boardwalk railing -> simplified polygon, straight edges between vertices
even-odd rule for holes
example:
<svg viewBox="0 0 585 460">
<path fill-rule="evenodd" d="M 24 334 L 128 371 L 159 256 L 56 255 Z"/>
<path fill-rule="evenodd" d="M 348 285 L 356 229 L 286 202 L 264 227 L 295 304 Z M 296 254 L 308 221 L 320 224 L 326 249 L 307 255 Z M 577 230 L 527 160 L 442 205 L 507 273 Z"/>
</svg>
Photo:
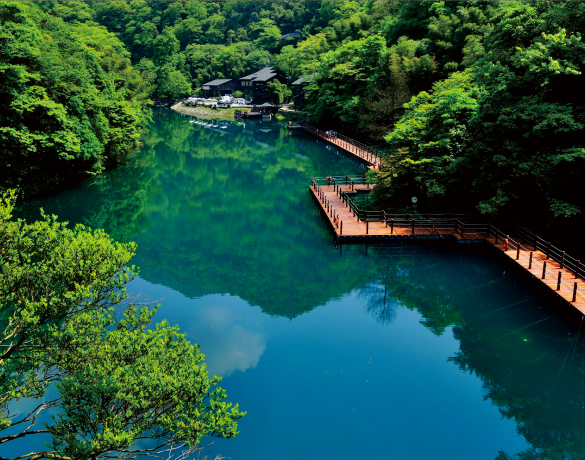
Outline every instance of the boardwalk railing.
<svg viewBox="0 0 585 460">
<path fill-rule="evenodd" d="M 312 177 L 312 185 L 333 185 L 336 190 L 340 187 L 345 186 L 351 187 L 351 189 L 353 192 L 356 185 L 366 185 L 366 190 L 373 188 L 374 184 L 370 184 L 364 176 L 350 176 L 346 175 L 344 176 L 339 176 L 317 177 L 318 178 Z"/>
<path fill-rule="evenodd" d="M 328 135 L 327 132 L 314 127 L 306 123 L 301 123 L 300 126 L 305 129 L 321 137 L 339 145 L 354 154 L 373 164 L 381 164 L 381 156 L 382 152 L 378 149 L 372 147 L 338 133 L 332 135 Z"/>
<path fill-rule="evenodd" d="M 573 273 L 575 278 L 585 279 L 583 277 L 585 271 L 580 261 L 570 256 L 565 252 L 554 246 L 548 241 L 529 231 L 524 227 L 517 225 L 515 233 L 519 236 L 517 241 L 509 237 L 509 243 L 510 249 L 516 250 L 519 257 L 519 251 L 523 250 L 529 252 L 531 264 L 543 263 L 543 280 L 546 275 L 546 262 L 552 260 L 559 263 L 559 269 L 565 268 Z M 507 234 L 495 227 L 488 224 L 488 229 L 487 236 L 493 236 L 496 240 L 496 244 L 506 238 Z M 532 254 L 538 250 L 545 256 L 542 257 Z"/>
<path fill-rule="evenodd" d="M 374 210 L 360 209 L 354 202 L 353 198 L 358 191 L 368 191 L 369 184 L 363 176 L 330 176 L 326 177 L 312 177 L 311 182 L 316 191 L 318 197 L 324 205 L 324 209 L 329 213 L 332 218 L 338 217 L 323 189 L 323 185 L 332 186 L 337 195 L 352 214 L 357 223 L 364 223 L 381 222 L 394 233 L 394 228 L 412 228 L 411 234 L 415 235 L 417 229 L 421 230 L 425 229 L 434 232 L 453 230 L 461 236 L 473 234 L 487 234 L 487 224 L 481 223 L 470 223 L 471 216 L 467 214 L 444 213 L 440 214 L 431 214 L 389 213 L 384 210 L 378 211 Z M 353 223 L 345 221 L 346 228 Z M 359 190 L 355 188 L 356 184 L 362 186 Z M 351 191 L 343 189 L 351 187 Z M 364 189 L 363 184 L 368 187 Z"/>
</svg>

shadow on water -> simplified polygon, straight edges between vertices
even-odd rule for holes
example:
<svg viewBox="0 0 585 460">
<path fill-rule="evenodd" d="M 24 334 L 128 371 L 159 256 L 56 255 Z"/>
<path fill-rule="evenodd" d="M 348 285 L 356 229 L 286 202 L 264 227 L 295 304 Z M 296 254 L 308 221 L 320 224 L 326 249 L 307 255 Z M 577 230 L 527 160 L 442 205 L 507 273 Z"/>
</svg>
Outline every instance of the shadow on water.
<svg viewBox="0 0 585 460">
<path fill-rule="evenodd" d="M 383 327 L 389 327 L 403 308 L 420 313 L 422 325 L 438 337 L 450 331 L 459 343 L 459 350 L 450 357 L 451 364 L 481 380 L 485 397 L 498 407 L 502 417 L 512 420 L 531 447 L 519 454 L 521 459 L 544 459 L 585 458 L 585 379 L 585 331 L 558 316 L 557 305 L 534 291 L 482 246 L 435 243 L 399 243 L 366 247 L 358 245 L 335 248 L 313 205 L 307 190 L 310 177 L 328 174 L 355 174 L 363 171 L 357 164 L 303 136 L 293 135 L 276 122 L 219 123 L 195 120 L 166 112 L 157 113 L 150 131 L 143 136 L 144 148 L 129 159 L 128 164 L 90 181 L 82 187 L 22 205 L 21 213 L 32 219 L 38 217 L 38 206 L 68 221 L 106 229 L 117 240 L 138 242 L 138 251 L 134 263 L 141 268 L 140 277 L 147 282 L 168 287 L 193 300 L 218 293 L 236 296 L 273 317 L 294 318 L 354 293 L 367 314 Z M 516 457 L 500 450 L 498 460 Z"/>
</svg>

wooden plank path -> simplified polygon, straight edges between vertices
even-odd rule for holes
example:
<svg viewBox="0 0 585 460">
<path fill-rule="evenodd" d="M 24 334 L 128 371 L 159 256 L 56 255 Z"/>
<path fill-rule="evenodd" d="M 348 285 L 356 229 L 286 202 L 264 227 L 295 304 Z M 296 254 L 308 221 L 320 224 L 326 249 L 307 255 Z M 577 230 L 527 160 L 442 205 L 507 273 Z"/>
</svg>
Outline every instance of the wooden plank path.
<svg viewBox="0 0 585 460">
<path fill-rule="evenodd" d="M 540 281 L 568 303 L 581 314 L 585 316 L 585 292 L 582 271 L 577 267 L 578 276 L 559 262 L 547 257 L 547 253 L 510 238 L 508 250 L 504 248 L 504 234 L 501 234 L 488 224 L 477 225 L 467 229 L 462 226 L 444 224 L 433 226 L 427 224 L 405 225 L 406 221 L 402 220 L 402 225 L 389 225 L 388 220 L 367 222 L 362 221 L 347 201 L 347 194 L 365 192 L 374 186 L 367 184 L 341 184 L 321 185 L 315 180 L 309 190 L 319 205 L 338 241 L 344 243 L 374 241 L 382 239 L 455 238 L 461 241 L 486 241 Z"/>
<path fill-rule="evenodd" d="M 381 162 L 380 156 L 374 153 L 365 145 L 338 134 L 335 137 L 329 136 L 323 131 L 308 125 L 289 125 L 289 129 L 300 130 L 319 137 L 327 142 L 340 148 L 351 155 L 356 157 L 368 163 L 368 167 L 379 169 Z"/>
<path fill-rule="evenodd" d="M 346 241 L 350 237 L 373 237 L 378 236 L 399 237 L 431 237 L 452 236 L 459 240 L 483 240 L 486 236 L 473 230 L 461 232 L 459 227 L 455 225 L 447 225 L 443 223 L 436 225 L 434 231 L 431 223 L 421 225 L 418 221 L 414 227 L 410 224 L 392 225 L 388 222 L 376 221 L 365 222 L 359 219 L 349 206 L 343 201 L 342 194 L 371 190 L 372 186 L 368 184 L 362 184 L 344 185 L 340 184 L 336 186 L 330 185 L 309 186 L 311 193 L 319 203 L 328 219 L 331 227 L 340 241 Z"/>
<path fill-rule="evenodd" d="M 513 261 L 531 274 L 569 303 L 582 314 L 585 315 L 585 290 L 582 276 L 576 276 L 575 273 L 564 266 L 561 269 L 561 263 L 550 258 L 542 251 L 527 247 L 514 239 L 510 239 L 509 247 L 506 251 L 504 247 L 504 236 L 499 236 L 497 243 L 494 235 L 483 239 L 499 250 Z M 532 262 L 530 261 L 531 257 L 532 252 Z"/>
</svg>

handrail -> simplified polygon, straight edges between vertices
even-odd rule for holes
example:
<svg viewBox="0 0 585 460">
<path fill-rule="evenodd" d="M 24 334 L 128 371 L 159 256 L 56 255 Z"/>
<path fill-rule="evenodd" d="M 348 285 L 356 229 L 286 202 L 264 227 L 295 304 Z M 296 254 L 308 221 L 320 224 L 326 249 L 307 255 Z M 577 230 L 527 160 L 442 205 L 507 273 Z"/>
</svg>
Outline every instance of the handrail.
<svg viewBox="0 0 585 460">
<path fill-rule="evenodd" d="M 558 271 L 565 268 L 572 272 L 576 278 L 585 279 L 581 262 L 561 251 L 545 240 L 530 232 L 516 224 L 516 226 L 521 232 L 522 243 L 511 238 L 508 238 L 510 247 L 512 249 L 520 250 L 521 249 L 530 253 L 530 259 L 529 268 L 532 267 L 533 262 L 543 262 L 543 275 L 546 270 L 546 262 L 550 259 L 559 263 Z M 487 236 L 493 235 L 497 238 L 504 238 L 508 235 L 490 224 L 488 224 Z M 544 257 L 533 254 L 537 251 L 541 251 Z"/>
<path fill-rule="evenodd" d="M 338 133 L 332 136 L 327 134 L 328 133 L 312 126 L 307 123 L 300 123 L 300 126 L 305 129 L 344 148 L 357 155 L 369 162 L 375 165 L 381 164 L 381 151 L 372 147 L 366 145 L 360 142 Z M 339 139 L 340 143 L 333 142 Z M 351 146 L 354 146 L 353 152 Z M 344 142 L 347 145 L 343 145 Z"/>
<path fill-rule="evenodd" d="M 426 225 L 431 226 L 435 220 L 435 226 L 440 225 L 447 225 L 449 229 L 455 226 L 457 220 L 464 222 L 466 227 L 472 230 L 475 229 L 485 230 L 485 224 L 470 224 L 469 221 L 471 217 L 469 214 L 457 213 L 412 214 L 408 213 L 389 213 L 384 210 L 363 210 L 357 207 L 353 200 L 349 195 L 354 195 L 357 191 L 341 190 L 342 186 L 361 185 L 365 184 L 366 180 L 363 176 L 328 176 L 326 177 L 311 177 L 311 184 L 320 191 L 322 185 L 329 186 L 333 185 L 337 193 L 340 197 L 342 201 L 359 220 L 364 220 L 367 212 L 367 220 L 371 222 L 384 222 L 388 223 L 393 220 L 395 226 L 412 226 L 412 220 L 415 219 L 415 226 L 422 226 L 424 220 Z"/>
<path fill-rule="evenodd" d="M 539 250 L 547 256 L 545 260 L 551 259 L 559 263 L 561 268 L 566 267 L 574 273 L 576 278 L 577 277 L 583 278 L 583 267 L 580 260 L 573 257 L 561 250 L 544 239 L 517 224 L 516 226 L 523 240 L 533 247 L 535 251 Z"/>
</svg>

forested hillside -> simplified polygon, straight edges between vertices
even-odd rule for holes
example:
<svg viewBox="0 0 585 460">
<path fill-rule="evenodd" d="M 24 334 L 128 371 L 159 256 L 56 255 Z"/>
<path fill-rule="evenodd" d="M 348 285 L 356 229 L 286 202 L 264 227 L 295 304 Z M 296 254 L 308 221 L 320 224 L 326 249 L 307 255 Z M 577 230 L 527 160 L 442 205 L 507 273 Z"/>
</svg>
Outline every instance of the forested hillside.
<svg viewBox="0 0 585 460">
<path fill-rule="evenodd" d="M 130 64 L 129 54 L 119 40 L 104 28 L 90 23 L 69 24 L 59 18 L 40 12 L 33 3 L 1 2 L 0 7 L 0 99 L 3 105 L 0 114 L 0 188 L 19 188 L 24 196 L 55 189 L 91 174 L 97 174 L 138 143 L 139 132 L 149 117 L 143 110 L 144 102 L 151 90 L 146 82 Z"/>
<path fill-rule="evenodd" d="M 2 71 L 1 91 L 7 95 L 11 111 L 2 120 L 2 163 L 19 172 L 6 180 L 3 173 L 2 185 L 23 185 L 47 188 L 39 182 L 52 180 L 47 168 L 33 165 L 53 157 L 73 171 L 96 171 L 135 141 L 143 115 L 138 106 L 145 97 L 180 97 L 197 90 L 202 83 L 217 78 L 237 78 L 271 64 L 293 78 L 315 74 L 306 89 L 307 115 L 312 121 L 384 147 L 387 152 L 375 196 L 378 207 L 404 206 L 416 194 L 423 209 L 476 211 L 488 216 L 503 216 L 535 225 L 580 220 L 585 202 L 578 185 L 585 158 L 583 142 L 584 104 L 582 87 L 585 55 L 580 30 L 584 30 L 585 4 L 577 2 L 290 1 L 119 1 L 59 1 L 19 2 L 20 7 L 3 4 L 2 63 L 22 70 Z M 122 116 L 132 118 L 123 124 L 128 133 L 111 129 Z M 32 111 L 42 106 L 51 117 L 39 117 Z M 11 13 L 28 9 L 42 9 L 43 14 Z M 105 131 L 99 120 L 109 121 Z"/>
</svg>

